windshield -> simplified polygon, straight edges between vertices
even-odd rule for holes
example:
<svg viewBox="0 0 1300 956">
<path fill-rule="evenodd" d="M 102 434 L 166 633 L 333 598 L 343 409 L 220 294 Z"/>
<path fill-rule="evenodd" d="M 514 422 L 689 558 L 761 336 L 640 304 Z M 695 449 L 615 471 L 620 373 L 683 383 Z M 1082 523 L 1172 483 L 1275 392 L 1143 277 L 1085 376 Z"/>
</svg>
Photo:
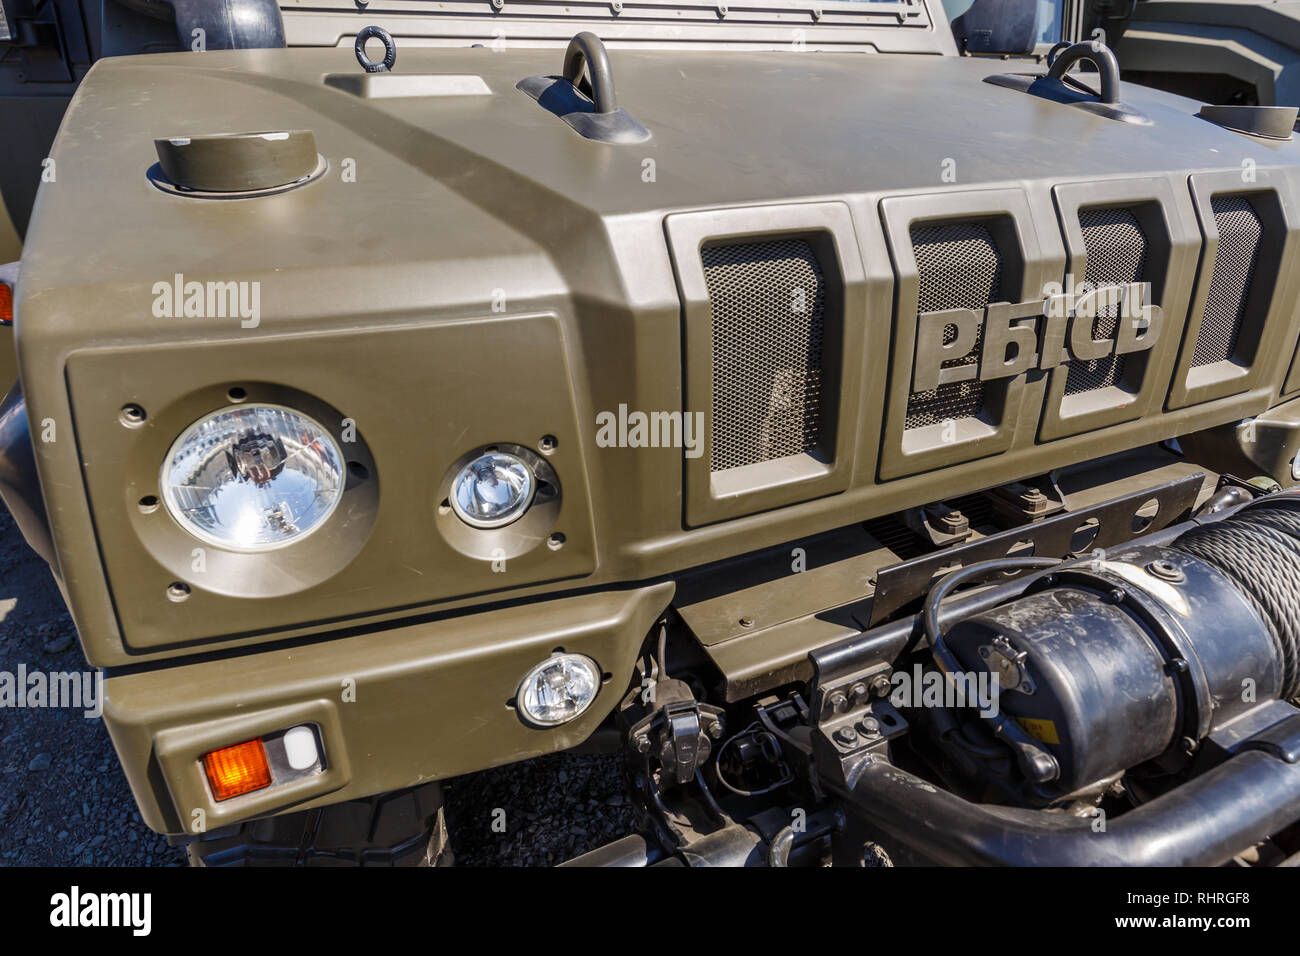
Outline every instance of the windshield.
<svg viewBox="0 0 1300 956">
<path fill-rule="evenodd" d="M 1062 39 L 1062 24 L 1064 0 L 1038 0 L 1037 20 L 1036 27 L 1038 44 L 1054 44 Z M 953 21 L 969 9 L 974 0 L 942 0 L 949 22 Z M 878 2 L 878 0 L 856 0 L 856 2 Z"/>
</svg>

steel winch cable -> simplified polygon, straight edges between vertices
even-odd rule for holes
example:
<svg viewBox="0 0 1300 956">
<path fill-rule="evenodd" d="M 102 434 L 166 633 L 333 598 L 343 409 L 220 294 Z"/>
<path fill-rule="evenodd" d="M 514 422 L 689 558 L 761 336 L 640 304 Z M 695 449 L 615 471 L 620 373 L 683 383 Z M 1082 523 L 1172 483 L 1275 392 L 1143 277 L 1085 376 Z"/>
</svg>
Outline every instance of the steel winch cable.
<svg viewBox="0 0 1300 956">
<path fill-rule="evenodd" d="M 1290 699 L 1300 696 L 1300 496 L 1280 495 L 1259 500 L 1220 520 L 1197 527 L 1181 535 L 1169 546 L 1205 562 L 1233 581 L 1266 622 L 1283 666 L 1282 698 Z"/>
</svg>

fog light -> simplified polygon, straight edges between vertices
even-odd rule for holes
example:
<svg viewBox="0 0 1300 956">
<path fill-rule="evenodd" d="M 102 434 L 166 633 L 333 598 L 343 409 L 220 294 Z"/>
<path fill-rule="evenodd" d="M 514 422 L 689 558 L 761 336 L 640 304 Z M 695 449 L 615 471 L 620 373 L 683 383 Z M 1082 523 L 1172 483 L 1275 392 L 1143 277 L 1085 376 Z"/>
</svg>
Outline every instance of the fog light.
<svg viewBox="0 0 1300 956">
<path fill-rule="evenodd" d="M 574 719 L 584 713 L 595 698 L 600 684 L 600 670 L 594 661 L 582 654 L 555 654 L 530 670 L 521 683 L 516 698 L 517 707 L 522 717 L 529 723 L 541 726 L 555 726 Z"/>
<path fill-rule="evenodd" d="M 450 500 L 453 510 L 464 521 L 474 527 L 488 529 L 506 525 L 520 516 L 532 501 L 536 483 L 531 468 L 519 458 L 502 452 L 490 452 L 476 458 L 463 468 L 454 480 Z"/>
</svg>

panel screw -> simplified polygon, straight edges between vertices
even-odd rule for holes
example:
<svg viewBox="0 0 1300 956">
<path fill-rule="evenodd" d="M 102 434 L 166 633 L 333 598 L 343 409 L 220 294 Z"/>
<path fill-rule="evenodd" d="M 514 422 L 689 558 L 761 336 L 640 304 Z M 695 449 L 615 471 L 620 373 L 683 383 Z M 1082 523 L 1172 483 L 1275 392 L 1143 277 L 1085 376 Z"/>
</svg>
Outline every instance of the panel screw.
<svg viewBox="0 0 1300 956">
<path fill-rule="evenodd" d="M 821 8 L 813 8 L 812 12 L 811 10 L 812 18 L 816 21 L 820 21 L 823 15 L 823 12 Z"/>
<path fill-rule="evenodd" d="M 494 9 L 499 11 L 503 8 L 504 4 L 504 0 L 491 0 L 491 5 Z"/>
<path fill-rule="evenodd" d="M 728 15 L 728 8 L 724 5 L 719 5 L 717 8 L 717 12 L 719 17 L 724 18 Z"/>
<path fill-rule="evenodd" d="M 1165 581 L 1176 583 L 1180 583 L 1186 580 L 1185 574 L 1169 560 L 1156 560 L 1146 566 L 1146 570 L 1153 576 Z"/>
<path fill-rule="evenodd" d="M 739 623 L 741 627 L 748 628 L 752 627 L 754 624 L 754 620 L 749 617 L 743 617 L 739 619 Z"/>
<path fill-rule="evenodd" d="M 843 727 L 836 731 L 834 735 L 836 742 L 845 747 L 852 746 L 858 739 L 858 732 L 851 727 Z"/>
<path fill-rule="evenodd" d="M 181 582 L 174 582 L 167 587 L 166 594 L 170 601 L 177 603 L 185 601 L 190 595 L 190 588 L 185 584 Z"/>
<path fill-rule="evenodd" d="M 132 403 L 123 406 L 120 412 L 120 420 L 122 424 L 128 427 L 137 427 L 145 422 L 147 418 L 147 413 L 140 405 Z"/>
<path fill-rule="evenodd" d="M 613 0 L 611 7 L 614 14 L 618 14 L 622 12 L 623 6 L 621 0 Z"/>
</svg>

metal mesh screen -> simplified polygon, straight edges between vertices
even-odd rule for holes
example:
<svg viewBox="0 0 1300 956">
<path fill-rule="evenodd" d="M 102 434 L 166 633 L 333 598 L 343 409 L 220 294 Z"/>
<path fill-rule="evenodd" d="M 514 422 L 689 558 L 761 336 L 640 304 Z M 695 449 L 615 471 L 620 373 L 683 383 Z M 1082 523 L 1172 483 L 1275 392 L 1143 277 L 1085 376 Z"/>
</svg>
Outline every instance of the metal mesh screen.
<svg viewBox="0 0 1300 956">
<path fill-rule="evenodd" d="M 919 287 L 918 314 L 960 308 L 982 311 L 989 302 L 1001 300 L 1001 258 L 995 242 L 987 227 L 979 223 L 917 224 L 909 230 L 918 271 Z M 908 402 L 904 428 L 912 429 L 980 415 L 984 405 L 984 384 L 978 380 L 940 384 L 936 389 L 912 394 Z M 978 362 L 982 344 L 982 323 L 975 345 L 968 357 L 945 362 L 944 367 L 955 367 Z M 945 343 L 951 342 L 956 332 L 950 327 L 945 330 Z"/>
<path fill-rule="evenodd" d="M 1081 209 L 1079 215 L 1087 259 L 1083 280 L 1096 288 L 1143 281 L 1147 252 L 1147 240 L 1131 210 L 1113 207 Z M 1076 360 L 1068 366 L 1065 394 L 1072 395 L 1115 385 L 1122 381 L 1127 355 L 1112 355 L 1086 362 Z M 1098 310 L 1094 325 L 1094 337 L 1114 339 L 1118 330 L 1121 306 L 1117 305 Z"/>
<path fill-rule="evenodd" d="M 1263 226 L 1253 206 L 1245 196 L 1212 197 L 1211 204 L 1219 234 L 1219 244 L 1214 259 L 1205 309 L 1191 364 L 1197 367 L 1228 359 L 1235 353 L 1258 255 Z"/>
<path fill-rule="evenodd" d="M 701 253 L 712 312 L 713 364 L 711 471 L 719 471 L 807 452 L 817 446 L 820 429 L 825 280 L 813 250 L 807 241 L 793 239 L 708 247 Z"/>
</svg>

